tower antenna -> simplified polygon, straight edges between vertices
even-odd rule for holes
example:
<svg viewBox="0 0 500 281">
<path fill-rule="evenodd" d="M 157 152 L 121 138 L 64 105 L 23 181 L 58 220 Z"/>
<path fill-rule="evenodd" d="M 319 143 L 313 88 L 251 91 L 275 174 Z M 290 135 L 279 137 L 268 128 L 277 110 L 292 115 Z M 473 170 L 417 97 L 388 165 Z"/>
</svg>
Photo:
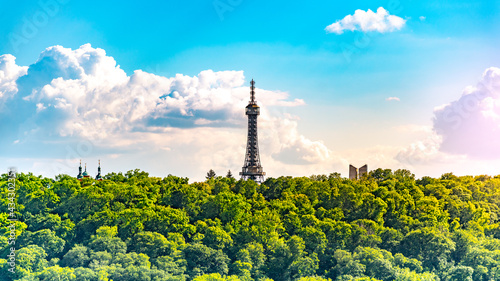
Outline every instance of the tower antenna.
<svg viewBox="0 0 500 281">
<path fill-rule="evenodd" d="M 251 83 L 251 88 L 250 86 L 251 92 L 251 97 L 250 104 L 255 104 L 255 81 L 252 79 L 250 83 Z"/>
</svg>

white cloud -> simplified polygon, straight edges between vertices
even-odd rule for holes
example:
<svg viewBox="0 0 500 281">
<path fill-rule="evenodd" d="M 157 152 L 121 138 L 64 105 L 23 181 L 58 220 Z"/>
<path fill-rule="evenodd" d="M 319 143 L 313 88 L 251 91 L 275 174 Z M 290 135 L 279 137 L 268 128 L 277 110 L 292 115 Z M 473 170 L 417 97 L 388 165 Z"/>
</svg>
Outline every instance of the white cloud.
<svg viewBox="0 0 500 281">
<path fill-rule="evenodd" d="M 389 97 L 385 99 L 387 100 L 385 101 L 398 101 L 399 103 L 400 99 L 399 97 Z"/>
<path fill-rule="evenodd" d="M 433 127 L 436 133 L 442 137 L 441 151 L 453 154 L 464 154 L 474 158 L 485 159 L 500 158 L 500 147 L 497 142 L 500 138 L 500 68 L 492 67 L 486 70 L 483 74 L 482 80 L 475 87 L 467 87 L 459 99 L 448 104 L 439 107 L 435 109 L 433 123 Z"/>
<path fill-rule="evenodd" d="M 17 92 L 17 87 L 16 82 L 17 78 L 26 74 L 28 67 L 21 67 L 16 65 L 14 56 L 8 54 L 0 56 L 0 110 L 2 106 L 6 99 L 10 97 Z"/>
<path fill-rule="evenodd" d="M 285 118 L 274 117 L 269 120 L 264 120 L 262 127 L 264 133 L 263 144 L 267 147 L 266 152 L 276 160 L 285 163 L 297 165 L 307 164 L 322 163 L 328 162 L 332 157 L 333 159 L 332 152 L 320 141 L 311 141 L 299 133 L 297 129 L 298 125 L 297 121 L 285 115 Z"/>
<path fill-rule="evenodd" d="M 442 143 L 442 137 L 438 135 L 431 131 L 424 140 L 414 142 L 408 147 L 403 149 L 396 155 L 395 159 L 404 164 L 407 164 L 415 166 L 421 165 L 451 163 L 455 163 L 462 162 L 467 158 L 463 155 L 451 155 L 440 151 L 440 147 Z"/>
<path fill-rule="evenodd" d="M 425 16 L 421 16 L 419 17 L 420 21 L 425 21 L 426 19 L 426 17 Z"/>
<path fill-rule="evenodd" d="M 405 24 L 406 20 L 400 17 L 388 14 L 390 13 L 382 7 L 379 7 L 376 13 L 369 9 L 365 11 L 359 9 L 352 15 L 348 15 L 325 28 L 326 31 L 330 33 L 342 34 L 346 30 L 354 31 L 358 30 L 366 32 L 376 31 L 382 33 L 400 30 Z"/>
<path fill-rule="evenodd" d="M 500 138 L 500 68 L 490 67 L 483 74 L 482 80 L 475 86 L 466 87 L 459 99 L 447 104 L 436 107 L 434 113 L 432 132 L 428 132 L 428 137 L 423 140 L 415 142 L 397 154 L 396 159 L 403 163 L 416 165 L 420 164 L 424 165 L 434 163 L 468 163 L 472 165 L 472 161 L 482 163 L 486 160 L 496 160 L 500 158 L 500 148 L 497 143 Z"/>
<path fill-rule="evenodd" d="M 4 110 L 0 110 L 0 121 L 9 120 L 9 126 L 0 128 L 0 132 L 7 136 L 2 147 L 7 152 L 13 141 L 17 140 L 16 150 L 10 150 L 8 155 L 15 158 L 52 157 L 55 173 L 71 173 L 76 164 L 75 159 L 98 157 L 118 165 L 131 164 L 131 169 L 158 162 L 158 169 L 167 168 L 182 174 L 187 170 L 199 173 L 210 168 L 224 169 L 242 166 L 246 142 L 246 117 L 243 110 L 250 98 L 243 71 L 203 71 L 194 77 L 178 74 L 174 77 L 164 77 L 138 70 L 128 76 L 104 50 L 86 44 L 75 50 L 56 46 L 48 48 L 42 52 L 38 60 L 28 68 L 15 65 L 15 58 L 9 55 L 0 57 L 0 89 L 9 94 L 9 98 L 4 101 Z M 261 107 L 259 134 L 264 168 L 277 173 L 280 169 L 296 174 L 308 169 L 327 173 L 329 168 L 337 167 L 340 160 L 320 141 L 313 141 L 298 132 L 297 118 L 268 108 L 298 106 L 306 104 L 302 99 L 289 100 L 289 93 L 257 88 L 257 99 Z"/>
</svg>

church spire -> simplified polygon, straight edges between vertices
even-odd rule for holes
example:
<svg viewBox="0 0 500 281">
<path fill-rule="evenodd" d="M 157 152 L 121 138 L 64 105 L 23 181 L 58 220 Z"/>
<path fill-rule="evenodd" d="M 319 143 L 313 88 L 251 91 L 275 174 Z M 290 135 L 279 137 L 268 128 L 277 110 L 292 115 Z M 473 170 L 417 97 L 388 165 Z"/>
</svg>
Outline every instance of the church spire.
<svg viewBox="0 0 500 281">
<path fill-rule="evenodd" d="M 97 180 L 102 180 L 101 172 L 100 161 L 99 159 L 98 161 L 98 173 L 95 178 Z"/>
<path fill-rule="evenodd" d="M 86 162 L 85 165 L 85 169 L 83 173 L 83 178 L 86 178 L 90 177 L 87 171 L 86 166 Z"/>
<path fill-rule="evenodd" d="M 77 179 L 81 180 L 83 178 L 82 171 L 81 159 L 80 158 L 79 173 L 77 176 Z"/>
</svg>

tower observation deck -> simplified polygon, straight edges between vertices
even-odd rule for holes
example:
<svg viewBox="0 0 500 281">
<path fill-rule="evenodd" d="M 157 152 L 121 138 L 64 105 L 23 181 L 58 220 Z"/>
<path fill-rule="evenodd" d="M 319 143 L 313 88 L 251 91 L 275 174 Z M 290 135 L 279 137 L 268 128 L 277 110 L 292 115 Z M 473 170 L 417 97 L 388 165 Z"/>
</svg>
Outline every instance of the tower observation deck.
<svg viewBox="0 0 500 281">
<path fill-rule="evenodd" d="M 250 90 L 251 89 L 250 103 L 246 107 L 246 114 L 248 117 L 248 131 L 246 152 L 244 165 L 240 174 L 243 179 L 251 179 L 259 183 L 264 182 L 264 177 L 266 173 L 264 172 L 260 162 L 258 143 L 257 122 L 257 118 L 260 113 L 260 108 L 257 104 L 255 98 L 255 83 L 252 78 Z"/>
</svg>

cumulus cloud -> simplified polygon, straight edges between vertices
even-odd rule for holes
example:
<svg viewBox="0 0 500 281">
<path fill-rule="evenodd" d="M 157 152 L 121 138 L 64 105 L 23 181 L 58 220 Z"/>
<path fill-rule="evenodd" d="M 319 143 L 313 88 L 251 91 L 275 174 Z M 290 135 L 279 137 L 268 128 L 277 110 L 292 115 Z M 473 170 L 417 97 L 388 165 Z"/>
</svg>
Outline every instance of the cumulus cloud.
<svg viewBox="0 0 500 281">
<path fill-rule="evenodd" d="M 365 32 L 369 32 L 376 31 L 380 33 L 391 32 L 401 29 L 405 24 L 406 20 L 400 17 L 394 15 L 390 15 L 389 12 L 382 7 L 379 7 L 376 13 L 369 9 L 365 11 L 359 9 L 352 15 L 348 15 L 325 28 L 328 33 L 342 34 L 346 30 L 354 31 L 359 30 Z"/>
<path fill-rule="evenodd" d="M 403 149 L 396 155 L 395 159 L 404 164 L 415 165 L 420 165 L 446 163 L 454 162 L 456 163 L 465 160 L 465 155 L 450 155 L 439 150 L 442 143 L 442 137 L 431 131 L 428 136 L 423 140 L 417 141 L 413 143 L 408 147 Z"/>
<path fill-rule="evenodd" d="M 274 159 L 283 163 L 298 165 L 317 163 L 326 163 L 331 157 L 332 152 L 320 141 L 311 141 L 299 133 L 297 120 L 288 115 L 283 118 L 277 118 L 275 117 L 269 120 L 265 120 L 262 125 L 263 131 L 268 133 L 263 140 L 267 147 L 271 148 L 268 151 Z"/>
<path fill-rule="evenodd" d="M 29 67 L 27 74 L 17 79 L 19 94 L 9 102 L 13 108 L 23 107 L 22 116 L 26 120 L 36 120 L 32 126 L 44 126 L 40 122 L 50 121 L 53 125 L 42 129 L 43 133 L 65 136 L 89 137 L 97 134 L 104 135 L 152 126 L 169 127 L 188 127 L 210 124 L 201 120 L 223 122 L 227 125 L 238 121 L 242 112 L 236 112 L 236 105 L 243 102 L 244 77 L 241 71 L 214 72 L 210 70 L 204 71 L 194 78 L 179 74 L 171 78 L 163 77 L 137 70 L 130 77 L 118 66 L 113 58 L 106 55 L 104 50 L 92 48 L 88 43 L 75 51 L 58 46 L 50 47 L 43 52 L 37 62 Z M 275 103 L 287 98 L 286 94 L 278 93 L 275 97 Z"/>
<path fill-rule="evenodd" d="M 23 67 L 16 65 L 14 56 L 8 54 L 0 56 L 0 107 L 5 101 L 5 100 L 17 92 L 17 88 L 16 81 L 19 77 L 25 75 L 27 71 L 27 67 Z"/>
<path fill-rule="evenodd" d="M 500 68 L 492 67 L 485 70 L 481 79 L 476 86 L 470 86 L 465 89 L 459 99 L 435 108 L 434 113 L 432 130 L 426 139 L 414 143 L 399 153 L 395 158 L 404 163 L 461 162 L 467 159 L 482 160 L 492 160 L 500 158 L 500 147 L 497 142 L 500 138 Z"/>
<path fill-rule="evenodd" d="M 453 154 L 465 154 L 471 157 L 484 159 L 500 157 L 500 147 L 497 142 L 500 138 L 500 68 L 492 67 L 484 71 L 481 81 L 475 86 L 467 87 L 459 99 L 448 104 L 443 105 L 435 109 L 433 123 L 434 129 L 438 135 L 442 137 L 441 151 Z"/>
<path fill-rule="evenodd" d="M 205 70 L 194 76 L 178 74 L 173 77 L 164 77 L 138 70 L 129 76 L 123 71 L 112 57 L 106 55 L 105 51 L 86 44 L 75 50 L 56 45 L 43 51 L 36 62 L 28 67 L 16 65 L 13 55 L 0 56 L 0 121 L 9 125 L 0 127 L 0 133 L 7 137 L 2 139 L 3 151 L 17 158 L 21 152 L 26 156 L 74 158 L 95 155 L 109 155 L 110 159 L 118 159 L 125 154 L 142 153 L 149 154 L 153 157 L 164 157 L 178 163 L 182 162 L 191 169 L 220 168 L 232 165 L 242 166 L 245 144 L 246 117 L 243 110 L 249 99 L 249 90 L 243 71 L 219 71 Z M 305 105 L 302 99 L 289 100 L 289 93 L 257 88 L 257 100 L 261 104 L 260 135 L 265 151 L 278 166 L 335 163 L 336 159 L 321 141 L 312 141 L 298 132 L 296 117 L 271 111 L 269 107 L 285 107 Z M 77 162 L 71 160 L 72 166 Z"/>
</svg>

